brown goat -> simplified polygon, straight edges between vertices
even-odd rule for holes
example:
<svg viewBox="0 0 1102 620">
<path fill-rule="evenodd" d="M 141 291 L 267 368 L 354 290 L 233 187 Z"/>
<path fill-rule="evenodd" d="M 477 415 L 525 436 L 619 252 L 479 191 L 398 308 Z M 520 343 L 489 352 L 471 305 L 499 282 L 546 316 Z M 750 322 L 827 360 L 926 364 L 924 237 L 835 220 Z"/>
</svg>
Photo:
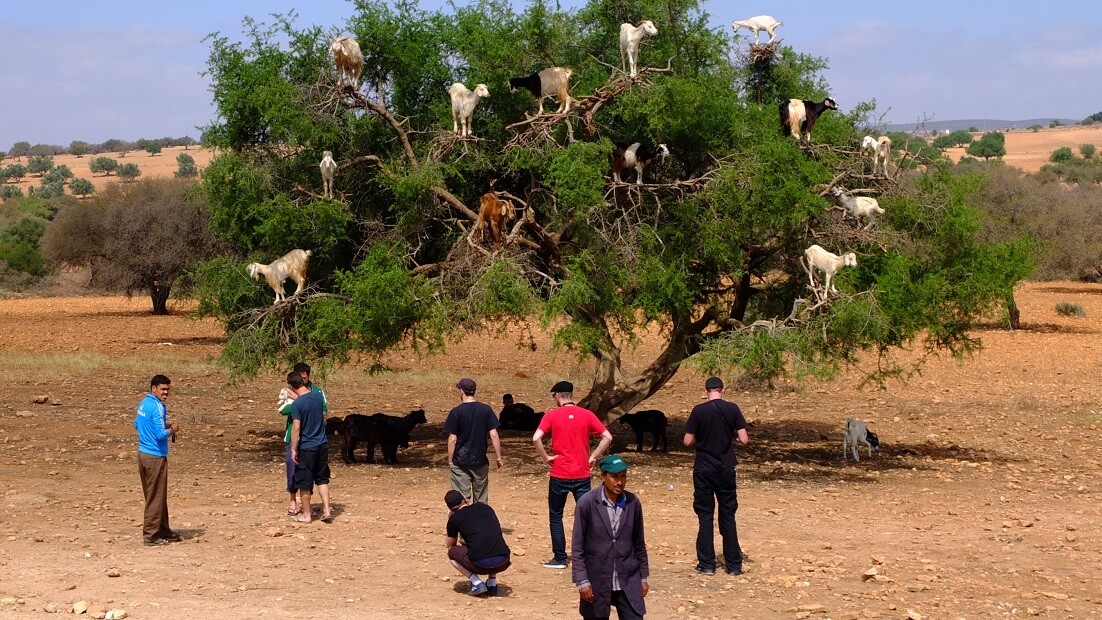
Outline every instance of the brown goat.
<svg viewBox="0 0 1102 620">
<path fill-rule="evenodd" d="M 472 235 L 481 242 L 485 230 L 489 229 L 491 236 L 496 247 L 501 248 L 506 222 L 515 218 L 515 208 L 511 202 L 499 199 L 491 192 L 487 192 L 481 198 L 478 218 L 472 230 Z"/>
</svg>

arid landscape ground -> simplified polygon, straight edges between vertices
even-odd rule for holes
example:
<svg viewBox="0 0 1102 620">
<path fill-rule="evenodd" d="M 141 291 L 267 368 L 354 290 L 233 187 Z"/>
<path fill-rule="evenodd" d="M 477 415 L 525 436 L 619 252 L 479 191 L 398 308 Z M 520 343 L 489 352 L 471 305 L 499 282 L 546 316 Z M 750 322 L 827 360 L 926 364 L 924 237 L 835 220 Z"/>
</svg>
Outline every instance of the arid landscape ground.
<svg viewBox="0 0 1102 620">
<path fill-rule="evenodd" d="M 549 405 L 548 386 L 566 376 L 583 385 L 588 365 L 550 347 L 546 336 L 535 334 L 536 351 L 518 347 L 520 332 L 472 337 L 427 360 L 405 351 L 385 359 L 392 371 L 372 376 L 359 366 L 340 368 L 323 379 L 334 413 L 427 410 L 429 424 L 417 428 L 398 466 L 333 463 L 334 522 L 299 525 L 288 519 L 282 483 L 282 421 L 276 412 L 277 372 L 226 388 L 224 372 L 212 363 L 223 339 L 217 324 L 188 318 L 185 305 L 166 318 L 150 316 L 147 299 L 85 296 L 0 299 L 0 377 L 7 388 L 0 398 L 0 617 L 31 618 L 84 601 L 144 619 L 216 618 L 574 618 L 577 599 L 568 572 L 547 570 L 546 475 L 525 433 L 504 432 L 505 470 L 491 475 L 490 495 L 516 556 L 498 598 L 471 600 L 443 555 L 446 439 L 440 424 L 457 399 L 451 386 L 463 374 L 479 380 L 479 396 L 497 406 L 506 390 L 541 410 Z M 644 502 L 651 571 L 649 618 L 1102 618 L 1102 505 L 1099 486 L 1102 413 L 1102 286 L 1074 283 L 1029 283 L 1017 293 L 1025 328 L 1012 332 L 993 327 L 980 331 L 986 348 L 968 361 L 934 358 L 909 383 L 860 388 L 856 370 L 832 383 L 781 384 L 774 390 L 729 393 L 748 414 L 752 444 L 740 452 L 739 534 L 749 559 L 743 576 L 693 574 L 695 522 L 691 509 L 691 453 L 679 445 L 687 412 L 703 398 L 702 375 L 685 368 L 645 405 L 665 410 L 671 419 L 670 453 L 626 453 L 634 441 L 627 428 L 613 424 L 614 445 L 632 464 L 628 485 Z M 161 547 L 143 547 L 140 534 L 142 502 L 136 468 L 133 410 L 156 371 L 174 379 L 169 414 L 184 426 L 170 458 L 171 523 L 186 541 Z M 841 428 L 847 416 L 863 418 L 882 440 L 882 451 L 857 463 L 841 458 Z M 1081 304 L 1087 318 L 1062 317 L 1053 310 L 1059 301 Z M 658 340 L 649 337 L 635 353 L 640 362 L 654 353 Z"/>
</svg>

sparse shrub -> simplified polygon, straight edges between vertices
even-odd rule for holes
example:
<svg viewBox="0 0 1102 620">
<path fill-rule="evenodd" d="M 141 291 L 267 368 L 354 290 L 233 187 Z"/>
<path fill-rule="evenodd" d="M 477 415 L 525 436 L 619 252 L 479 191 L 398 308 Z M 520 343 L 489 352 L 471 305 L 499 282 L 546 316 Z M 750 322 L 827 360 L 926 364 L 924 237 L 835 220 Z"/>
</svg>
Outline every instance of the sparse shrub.
<svg viewBox="0 0 1102 620">
<path fill-rule="evenodd" d="M 1061 302 L 1056 305 L 1055 309 L 1058 314 L 1062 316 L 1070 316 L 1082 318 L 1086 317 L 1086 313 L 1082 306 L 1078 304 L 1067 302 Z"/>
<path fill-rule="evenodd" d="M 1062 124 L 1061 121 L 1054 119 L 1049 124 L 1049 128 L 1055 128 L 1063 125 Z"/>
<path fill-rule="evenodd" d="M 1075 155 L 1070 147 L 1061 147 L 1052 152 L 1049 159 L 1051 162 L 1058 163 L 1064 163 L 1075 159 Z"/>
<path fill-rule="evenodd" d="M 180 153 L 175 160 L 178 162 L 178 169 L 175 173 L 175 177 L 182 178 L 194 177 L 198 176 L 198 171 L 193 157 L 185 153 Z"/>
<path fill-rule="evenodd" d="M 142 174 L 137 164 L 133 163 L 127 163 L 118 167 L 117 172 L 117 176 L 124 181 L 132 181 Z"/>
<path fill-rule="evenodd" d="M 70 185 L 71 192 L 75 195 L 83 197 L 95 193 L 95 188 L 90 180 L 82 178 L 75 178 Z"/>
<path fill-rule="evenodd" d="M 1093 158 L 1096 152 L 1096 146 L 1092 144 L 1088 143 L 1084 143 L 1079 146 L 1079 151 L 1083 158 L 1088 160 Z"/>
<path fill-rule="evenodd" d="M 1030 126 L 1029 125 L 1028 129 L 1035 133 L 1040 131 L 1043 127 L 1039 124 L 1034 124 Z"/>
</svg>

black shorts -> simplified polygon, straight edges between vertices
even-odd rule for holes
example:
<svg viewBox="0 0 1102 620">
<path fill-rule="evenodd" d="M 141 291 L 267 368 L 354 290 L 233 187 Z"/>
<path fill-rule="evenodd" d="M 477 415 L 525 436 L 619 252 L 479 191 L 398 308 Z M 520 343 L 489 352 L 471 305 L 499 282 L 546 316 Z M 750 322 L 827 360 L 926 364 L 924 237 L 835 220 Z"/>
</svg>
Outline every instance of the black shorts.
<svg viewBox="0 0 1102 620">
<path fill-rule="evenodd" d="M 294 485 L 297 490 L 311 491 L 314 485 L 328 484 L 330 480 L 330 469 L 328 459 L 328 444 L 323 444 L 316 448 L 305 450 L 299 450 L 297 455 L 298 461 L 295 467 L 294 476 Z"/>
</svg>

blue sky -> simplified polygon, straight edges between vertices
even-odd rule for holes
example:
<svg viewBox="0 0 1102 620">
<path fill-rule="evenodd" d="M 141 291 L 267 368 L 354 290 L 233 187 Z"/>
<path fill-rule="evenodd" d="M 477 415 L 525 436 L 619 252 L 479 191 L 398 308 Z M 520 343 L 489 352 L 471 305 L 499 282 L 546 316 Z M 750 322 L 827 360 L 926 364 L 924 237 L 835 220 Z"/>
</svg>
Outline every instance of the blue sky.
<svg viewBox="0 0 1102 620">
<path fill-rule="evenodd" d="M 911 122 L 926 116 L 938 120 L 989 118 L 1009 120 L 1048 117 L 1079 119 L 1102 110 L 1102 1 L 1009 2 L 928 0 L 918 3 L 836 0 L 815 3 L 791 0 L 740 2 L 711 0 L 704 3 L 714 25 L 730 33 L 730 21 L 766 13 L 786 22 L 777 33 L 797 50 L 830 60 L 826 77 L 841 108 L 875 98 L 887 122 Z M 46 2 L 7 2 L 0 14 L 0 82 L 5 90 L 0 102 L 0 150 L 19 140 L 67 146 L 74 139 L 98 142 L 111 138 L 200 136 L 197 128 L 214 118 L 206 80 L 201 76 L 209 49 L 202 38 L 214 31 L 239 39 L 242 16 L 262 17 L 295 9 L 299 24 L 339 28 L 353 12 L 353 4 L 344 0 L 192 0 L 185 2 L 55 0 Z M 422 0 L 423 8 L 439 8 L 441 0 Z M 564 6 L 577 6 L 579 1 L 563 1 Z"/>
</svg>

